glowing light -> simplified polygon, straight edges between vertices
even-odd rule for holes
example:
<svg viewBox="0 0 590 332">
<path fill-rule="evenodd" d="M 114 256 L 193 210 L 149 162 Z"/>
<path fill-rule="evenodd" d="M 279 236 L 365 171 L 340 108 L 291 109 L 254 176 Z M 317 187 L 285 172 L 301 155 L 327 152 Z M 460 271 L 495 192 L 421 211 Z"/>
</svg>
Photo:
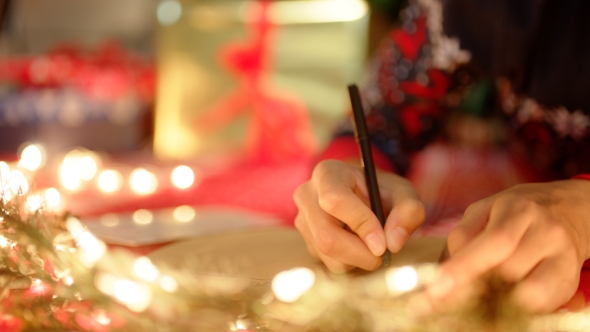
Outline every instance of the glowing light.
<svg viewBox="0 0 590 332">
<path fill-rule="evenodd" d="M 174 219 L 175 219 L 180 222 L 188 222 L 192 221 L 195 217 L 196 214 L 194 208 L 191 207 L 186 205 L 184 205 L 178 207 L 174 209 L 173 214 Z"/>
<path fill-rule="evenodd" d="M 119 218 L 116 214 L 110 213 L 101 216 L 100 221 L 102 224 L 108 227 L 113 227 L 119 224 Z"/>
<path fill-rule="evenodd" d="M 318 1 L 301 1 L 289 2 L 287 1 L 273 2 L 269 9 L 269 17 L 272 22 L 279 24 L 325 23 L 330 22 L 339 22 L 356 21 L 367 15 L 369 9 L 367 4 L 363 1 L 357 0 L 322 0 Z"/>
<path fill-rule="evenodd" d="M 89 151 L 71 150 L 65 157 L 60 167 L 59 172 L 60 181 L 64 187 L 70 190 L 78 190 L 82 184 L 82 181 L 90 181 L 95 177 L 98 167 L 97 160 L 100 158 L 94 153 Z"/>
<path fill-rule="evenodd" d="M 124 303 L 132 303 L 138 300 L 140 296 L 140 290 L 137 284 L 130 280 L 117 280 L 114 285 L 114 294 L 117 299 Z"/>
<path fill-rule="evenodd" d="M 388 288 L 391 292 L 405 292 L 409 291 L 413 289 L 417 286 L 418 280 L 418 275 L 415 269 L 411 267 L 402 267 L 388 270 L 385 275 L 386 279 L 386 283 Z"/>
<path fill-rule="evenodd" d="M 181 165 L 177 167 L 172 171 L 171 176 L 171 180 L 174 186 L 180 189 L 185 189 L 191 187 L 193 184 L 195 179 L 195 175 L 193 171 L 190 167 Z"/>
<path fill-rule="evenodd" d="M 11 192 L 15 195 L 22 195 L 26 194 L 29 188 L 29 184 L 24 175 L 21 171 L 15 170 L 10 173 L 10 176 L 8 182 L 8 188 L 9 186 Z"/>
<path fill-rule="evenodd" d="M 108 295 L 113 296 L 114 296 L 114 291 L 115 285 L 118 280 L 115 276 L 108 274 L 102 273 L 100 273 L 96 275 L 95 280 L 95 284 L 97 288 L 98 289 L 102 292 Z"/>
<path fill-rule="evenodd" d="M 136 224 L 145 225 L 150 224 L 153 220 L 153 215 L 149 210 L 141 209 L 136 211 L 135 211 L 132 216 L 133 220 Z"/>
<path fill-rule="evenodd" d="M 130 179 L 130 185 L 133 192 L 140 195 L 145 195 L 150 194 L 156 191 L 158 184 L 158 180 L 154 174 L 142 168 L 139 168 L 134 170 L 131 174 Z"/>
<path fill-rule="evenodd" d="M 98 188 L 101 192 L 108 193 L 112 193 L 120 190 L 123 184 L 123 179 L 121 175 L 118 171 L 114 170 L 104 170 L 99 174 L 97 182 Z"/>
<path fill-rule="evenodd" d="M 72 156 L 66 156 L 59 170 L 59 175 L 60 181 L 63 187 L 69 190 L 73 191 L 79 189 L 81 185 L 81 179 L 79 175 L 79 170 L 77 166 L 77 161 L 78 159 Z"/>
<path fill-rule="evenodd" d="M 73 278 L 71 276 L 67 276 L 63 278 L 64 283 L 69 286 L 73 284 L 74 282 Z"/>
<path fill-rule="evenodd" d="M 4 248 L 10 244 L 10 241 L 5 237 L 1 235 L 0 236 L 0 247 Z"/>
<path fill-rule="evenodd" d="M 7 182 L 9 178 L 10 174 L 10 169 L 7 163 L 2 161 L 0 161 L 0 182 Z"/>
<path fill-rule="evenodd" d="M 25 205 L 27 209 L 31 212 L 35 212 L 39 210 L 43 207 L 43 199 L 38 195 L 32 195 L 28 197 L 27 198 Z"/>
<path fill-rule="evenodd" d="M 313 285 L 315 281 L 315 275 L 313 271 L 307 268 L 297 268 L 290 270 L 281 272 L 274 277 L 272 283 L 272 288 L 273 292 L 278 299 L 284 302 L 289 303 L 295 302 L 309 290 Z"/>
<path fill-rule="evenodd" d="M 73 217 L 69 217 L 66 221 L 66 228 L 72 235 L 75 239 L 81 236 L 86 230 L 86 229 L 77 218 Z"/>
<path fill-rule="evenodd" d="M 150 289 L 144 286 L 138 284 L 130 280 L 117 280 L 114 285 L 114 295 L 117 299 L 123 303 L 131 310 L 136 312 L 140 312 L 146 309 L 149 304 L 151 300 L 151 293 Z"/>
<path fill-rule="evenodd" d="M 174 278 L 167 276 L 162 276 L 159 281 L 159 284 L 161 288 L 167 292 L 171 293 L 175 293 L 178 289 L 178 284 Z"/>
<path fill-rule="evenodd" d="M 93 267 L 94 263 L 103 257 L 106 251 L 106 247 L 105 243 L 97 239 L 94 235 L 87 231 L 85 231 L 78 239 L 78 245 L 84 249 L 79 251 L 80 260 L 88 267 Z"/>
<path fill-rule="evenodd" d="M 109 325 L 111 321 L 111 319 L 107 316 L 106 315 L 104 311 L 100 311 L 94 314 L 94 318 L 99 324 L 104 325 Z"/>
<path fill-rule="evenodd" d="M 235 322 L 233 326 L 231 328 L 232 331 L 249 331 L 247 322 L 243 319 L 242 318 L 238 318 Z"/>
<path fill-rule="evenodd" d="M 45 205 L 49 208 L 55 208 L 59 205 L 61 198 L 61 196 L 58 190 L 54 188 L 50 188 L 45 191 L 44 196 L 44 201 Z"/>
<path fill-rule="evenodd" d="M 88 155 L 79 159 L 78 162 L 79 178 L 85 181 L 89 181 L 95 177 L 98 168 L 96 160 L 92 156 Z"/>
<path fill-rule="evenodd" d="M 173 0 L 166 0 L 161 2 L 158 6 L 157 11 L 157 18 L 160 24 L 164 26 L 169 26 L 175 24 L 179 20 L 182 15 L 182 6 L 179 1 Z"/>
<path fill-rule="evenodd" d="M 148 281 L 154 281 L 158 278 L 159 273 L 156 267 L 152 263 L 149 258 L 145 257 L 139 257 L 135 262 L 133 266 L 134 271 L 138 277 Z"/>
<path fill-rule="evenodd" d="M 20 159 L 18 163 L 18 167 L 22 167 L 29 170 L 34 171 L 38 169 L 42 166 L 44 162 L 45 156 L 44 150 L 41 146 L 37 145 L 29 145 L 22 151 Z"/>
</svg>

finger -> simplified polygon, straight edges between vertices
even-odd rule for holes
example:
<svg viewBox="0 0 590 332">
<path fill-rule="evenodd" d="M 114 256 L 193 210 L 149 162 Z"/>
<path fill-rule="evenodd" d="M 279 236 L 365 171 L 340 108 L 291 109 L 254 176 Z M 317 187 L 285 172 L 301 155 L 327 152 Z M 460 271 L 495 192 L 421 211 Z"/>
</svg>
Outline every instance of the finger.
<svg viewBox="0 0 590 332">
<path fill-rule="evenodd" d="M 380 256 L 385 252 L 386 248 L 385 234 L 376 216 L 362 199 L 355 193 L 355 189 L 363 189 L 366 197 L 366 189 L 364 183 L 364 178 L 359 170 L 347 165 L 339 168 L 337 172 L 333 167 L 330 171 L 323 171 L 317 168 L 314 172 L 314 179 L 318 191 L 319 203 L 322 210 L 346 224 L 353 232 L 357 234 L 374 256 Z"/>
<path fill-rule="evenodd" d="M 426 214 L 426 210 L 424 205 L 421 201 L 416 191 L 408 181 L 390 185 L 387 186 L 392 189 L 387 191 L 384 198 L 388 202 L 385 206 L 391 206 L 391 211 L 387 219 L 385 227 L 388 249 L 393 252 L 398 252 L 407 241 L 410 235 L 421 225 L 425 218 Z"/>
<path fill-rule="evenodd" d="M 315 249 L 314 244 L 314 239 L 309 227 L 309 223 L 305 216 L 305 213 L 301 212 L 303 210 L 300 210 L 295 219 L 294 225 L 303 237 L 306 243 L 306 247 L 311 255 L 321 260 L 331 272 L 338 273 L 343 273 L 352 270 L 354 267 L 350 265 L 339 262 L 325 255 L 320 253 Z"/>
<path fill-rule="evenodd" d="M 555 310 L 572 298 L 577 288 L 579 281 L 579 267 L 577 263 L 577 255 L 573 252 L 566 257 L 556 256 L 543 261 L 528 275 L 526 279 L 516 285 L 512 294 L 514 301 L 528 311 L 536 313 L 548 313 Z"/>
<path fill-rule="evenodd" d="M 355 268 L 354 267 L 354 266 L 346 264 L 343 263 L 335 260 L 325 255 L 320 253 L 319 257 L 327 268 L 333 273 L 340 274 L 347 272 Z"/>
<path fill-rule="evenodd" d="M 494 268 L 510 257 L 514 252 L 532 221 L 536 218 L 538 214 L 534 206 L 526 201 L 508 203 L 504 200 L 495 203 L 491 210 L 489 221 L 486 229 L 443 265 L 438 279 L 429 285 L 428 294 L 433 298 L 442 298 L 473 281 L 486 272 Z"/>
<path fill-rule="evenodd" d="M 310 204 L 303 212 L 312 239 L 309 241 L 317 252 L 320 258 L 324 257 L 328 257 L 343 264 L 358 267 L 367 270 L 376 270 L 381 264 L 381 258 L 374 255 L 357 235 L 342 228 L 342 223 L 337 219 L 327 213 L 317 205 Z M 328 267 L 334 267 L 335 272 L 339 272 L 340 269 L 334 265 Z M 321 259 L 326 263 L 327 260 Z"/>
<path fill-rule="evenodd" d="M 320 258 L 317 252 L 311 243 L 313 243 L 313 236 L 312 236 L 304 216 L 302 212 L 298 212 L 294 222 L 295 227 L 299 232 L 302 236 L 305 242 L 307 248 L 310 254 L 316 258 Z"/>
<path fill-rule="evenodd" d="M 559 252 L 568 245 L 571 241 L 567 234 L 567 232 L 563 226 L 557 223 L 537 222 L 528 229 L 521 240 L 517 249 L 512 256 L 498 266 L 496 270 L 503 279 L 510 282 L 518 282 L 524 278 L 542 261 L 546 258 L 554 254 Z M 551 242 L 546 240 L 551 238 Z"/>
<path fill-rule="evenodd" d="M 484 229 L 488 221 L 488 218 L 493 201 L 492 199 L 485 199 L 470 205 L 466 210 L 460 222 L 450 233 L 447 241 L 450 254 L 453 256 L 458 252 L 478 234 Z"/>
</svg>

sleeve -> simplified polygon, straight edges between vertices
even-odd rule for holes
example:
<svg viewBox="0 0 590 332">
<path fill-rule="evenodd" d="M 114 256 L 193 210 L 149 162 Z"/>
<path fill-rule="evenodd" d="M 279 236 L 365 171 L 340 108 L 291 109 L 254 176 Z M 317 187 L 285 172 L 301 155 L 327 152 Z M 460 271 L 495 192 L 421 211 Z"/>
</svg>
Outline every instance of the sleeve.
<svg viewBox="0 0 590 332">
<path fill-rule="evenodd" d="M 408 171 L 411 153 L 422 148 L 440 134 L 444 112 L 442 101 L 449 87 L 449 78 L 446 73 L 432 66 L 431 47 L 425 12 L 415 5 L 410 5 L 402 14 L 403 22 L 402 26 L 388 34 L 370 64 L 366 82 L 362 89 L 363 102 L 377 166 L 383 169 L 391 170 L 403 175 Z M 321 159 L 338 159 L 343 160 L 360 157 L 354 141 L 352 119 L 348 117 L 322 155 Z"/>
</svg>

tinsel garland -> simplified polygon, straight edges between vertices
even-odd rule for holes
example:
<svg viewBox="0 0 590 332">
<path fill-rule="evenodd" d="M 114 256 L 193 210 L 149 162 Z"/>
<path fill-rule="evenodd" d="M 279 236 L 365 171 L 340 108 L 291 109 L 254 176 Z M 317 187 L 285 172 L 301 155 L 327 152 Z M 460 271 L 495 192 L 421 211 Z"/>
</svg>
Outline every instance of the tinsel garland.
<svg viewBox="0 0 590 332">
<path fill-rule="evenodd" d="M 233 278 L 188 275 L 165 266 L 154 266 L 148 258 L 136 256 L 125 250 L 107 250 L 106 245 L 94 237 L 74 216 L 46 213 L 42 208 L 33 213 L 21 208 L 24 198 L 19 195 L 9 202 L 0 201 L 0 330 L 5 331 L 401 331 L 416 332 L 439 331 L 582 331 L 590 329 L 590 311 L 578 313 L 565 313 L 533 318 L 522 313 L 508 301 L 509 286 L 492 279 L 486 283 L 479 295 L 458 311 L 420 318 L 414 314 L 407 303 L 415 292 L 430 281 L 437 272 L 434 264 L 389 269 L 361 276 L 337 275 L 300 268 L 280 273 L 273 281 L 273 290 L 261 291 Z M 414 282 L 396 284 L 400 280 Z"/>
</svg>

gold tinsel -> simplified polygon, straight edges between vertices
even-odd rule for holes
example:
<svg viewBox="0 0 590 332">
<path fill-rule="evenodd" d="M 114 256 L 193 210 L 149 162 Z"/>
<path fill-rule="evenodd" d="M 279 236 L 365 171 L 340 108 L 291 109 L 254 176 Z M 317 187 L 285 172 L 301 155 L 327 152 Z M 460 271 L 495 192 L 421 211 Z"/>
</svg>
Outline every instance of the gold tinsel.
<svg viewBox="0 0 590 332">
<path fill-rule="evenodd" d="M 414 332 L 455 331 L 515 332 L 520 331 L 582 331 L 590 327 L 589 313 L 563 314 L 532 318 L 520 311 L 509 300 L 510 286 L 494 278 L 485 281 L 477 295 L 460 308 L 444 315 L 416 316 L 407 304 L 428 280 L 424 280 L 409 292 L 392 292 L 386 285 L 383 271 L 361 277 L 337 276 L 316 270 L 313 286 L 303 291 L 300 298 L 290 303 L 280 301 L 270 290 L 265 294 L 249 289 L 247 284 L 213 278 L 197 278 L 163 266 L 154 267 L 147 258 L 135 256 L 124 250 L 104 251 L 104 244 L 92 236 L 74 216 L 49 214 L 40 210 L 31 214 L 21 209 L 23 197 L 16 197 L 10 202 L 0 201 L 0 330 L 5 331 L 279 331 L 400 331 Z M 144 266 L 144 275 L 136 271 L 137 266 Z"/>
</svg>

